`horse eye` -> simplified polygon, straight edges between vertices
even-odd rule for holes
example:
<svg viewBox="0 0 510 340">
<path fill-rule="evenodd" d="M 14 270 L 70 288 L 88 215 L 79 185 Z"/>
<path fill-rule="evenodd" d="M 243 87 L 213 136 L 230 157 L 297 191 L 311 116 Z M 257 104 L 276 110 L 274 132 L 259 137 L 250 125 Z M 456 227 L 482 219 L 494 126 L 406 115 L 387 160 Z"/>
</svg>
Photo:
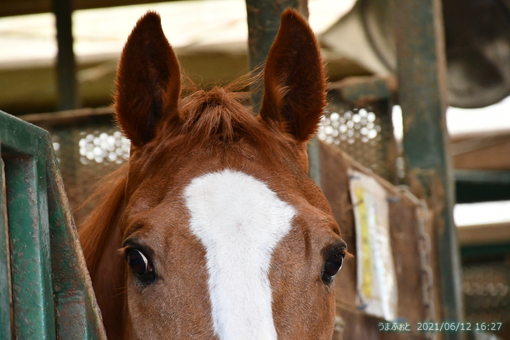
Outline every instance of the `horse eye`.
<svg viewBox="0 0 510 340">
<path fill-rule="evenodd" d="M 343 262 L 345 255 L 345 253 L 341 251 L 336 251 L 330 255 L 325 262 L 323 271 L 322 275 L 322 279 L 324 283 L 329 284 L 332 282 L 335 276 L 340 270 L 342 268 Z"/>
<path fill-rule="evenodd" d="M 139 280 L 144 283 L 150 283 L 155 280 L 155 275 L 153 267 L 151 263 L 147 257 L 140 251 L 136 249 L 128 249 L 126 252 L 126 259 L 130 267 L 132 272 L 136 275 Z"/>
</svg>

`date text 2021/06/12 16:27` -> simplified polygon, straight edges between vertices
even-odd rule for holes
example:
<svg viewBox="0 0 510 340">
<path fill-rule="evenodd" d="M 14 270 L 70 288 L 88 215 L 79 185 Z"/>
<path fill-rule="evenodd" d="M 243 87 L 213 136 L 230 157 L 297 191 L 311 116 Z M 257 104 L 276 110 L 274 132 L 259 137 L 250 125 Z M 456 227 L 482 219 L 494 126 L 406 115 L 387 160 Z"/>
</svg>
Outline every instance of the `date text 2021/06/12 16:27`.
<svg viewBox="0 0 510 340">
<path fill-rule="evenodd" d="M 460 332 L 467 331 L 465 332 L 474 331 L 499 331 L 502 326 L 502 322 L 493 322 L 489 323 L 485 322 L 476 323 L 466 322 L 418 322 L 415 330 L 423 332 Z M 411 332 L 412 328 L 411 324 L 407 322 L 378 322 L 379 331 L 386 332 Z"/>
</svg>

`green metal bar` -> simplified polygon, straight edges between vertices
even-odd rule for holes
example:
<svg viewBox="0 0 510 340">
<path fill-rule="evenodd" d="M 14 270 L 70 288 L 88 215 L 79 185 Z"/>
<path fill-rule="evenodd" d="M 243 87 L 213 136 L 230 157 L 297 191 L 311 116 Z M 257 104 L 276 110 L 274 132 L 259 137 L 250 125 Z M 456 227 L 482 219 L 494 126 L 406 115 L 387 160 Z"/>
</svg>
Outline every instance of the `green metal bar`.
<svg viewBox="0 0 510 340">
<path fill-rule="evenodd" d="M 394 16 L 398 61 L 398 79 L 400 104 L 402 108 L 404 124 L 404 152 L 409 168 L 408 172 L 411 186 L 415 194 L 425 198 L 435 217 L 434 224 L 437 237 L 437 251 L 439 262 L 441 293 L 444 321 L 463 320 L 459 252 L 455 225 L 453 221 L 452 208 L 454 204 L 454 182 L 452 176 L 451 158 L 448 152 L 448 138 L 445 115 L 447 102 L 446 71 L 441 0 L 394 0 Z M 459 333 L 447 332 L 444 339 L 457 339 L 463 336 Z"/>
<path fill-rule="evenodd" d="M 78 236 L 60 173 L 53 148 L 48 146 L 47 152 L 52 155 L 48 164 L 48 186 L 50 230 L 53 239 L 57 239 L 61 241 L 52 245 L 53 284 L 57 307 L 57 332 L 62 339 L 106 339 L 102 322 L 98 312 L 98 308 L 90 279 L 79 241 Z"/>
<path fill-rule="evenodd" d="M 64 339 L 76 340 L 83 339 L 88 339 L 86 311 L 85 307 L 85 299 L 81 292 L 77 292 L 74 294 L 60 294 L 56 298 L 58 304 L 61 308 L 57 312 L 57 317 L 58 323 L 57 328 L 59 336 Z"/>
<path fill-rule="evenodd" d="M 6 180 L 11 250 L 11 257 L 15 334 L 17 339 L 106 339 L 106 336 L 78 238 L 76 229 L 62 181 L 50 136 L 46 131 L 0 111 L 0 141 L 2 148 L 2 158 L 6 164 Z M 2 333 L 6 324 L 3 318 L 0 327 Z M 1 294 L 8 292 L 0 282 Z M 6 330 L 7 339 L 12 339 Z"/>
<path fill-rule="evenodd" d="M 9 242 L 8 226 L 7 219 L 7 214 L 6 191 L 4 169 L 4 163 L 0 157 L 0 327 L 0 340 L 12 340 L 11 319 L 11 290 Z"/>
<path fill-rule="evenodd" d="M 321 187 L 321 169 L 320 160 L 319 145 L 319 141 L 315 136 L 307 146 L 307 150 L 309 162 L 309 170 L 308 174 L 311 179 L 315 181 L 318 186 Z"/>
<path fill-rule="evenodd" d="M 481 245 L 465 246 L 461 247 L 461 252 L 462 260 L 465 264 L 471 261 L 478 261 L 476 262 L 496 260 L 504 261 L 507 256 L 510 256 L 510 243 L 502 243 L 500 244 Z"/>
<path fill-rule="evenodd" d="M 74 109 L 78 107 L 78 83 L 76 79 L 76 67 L 75 56 L 73 48 L 72 17 L 73 8 L 71 0 L 52 0 L 53 8 L 53 13 L 55 14 L 57 34 L 57 41 L 58 49 L 56 71 L 57 69 L 58 91 L 58 111 Z"/>
<path fill-rule="evenodd" d="M 42 339 L 55 338 L 54 317 L 54 309 L 49 258 L 50 250 L 47 213 L 46 188 L 46 178 L 45 167 L 38 166 L 36 157 L 30 156 L 12 155 L 5 159 L 5 174 L 7 186 L 7 198 L 11 261 L 12 288 L 14 309 L 14 328 L 15 337 L 21 339 Z"/>
<path fill-rule="evenodd" d="M 35 155 L 40 151 L 40 144 L 45 142 L 45 139 L 49 138 L 48 132 L 2 111 L 0 111 L 0 141 L 2 144 L 2 154 L 10 153 L 8 154 Z"/>
<path fill-rule="evenodd" d="M 490 201 L 510 200 L 510 171 L 470 170 L 455 170 L 454 174 L 456 185 L 456 199 L 457 203 L 468 203 Z"/>
</svg>

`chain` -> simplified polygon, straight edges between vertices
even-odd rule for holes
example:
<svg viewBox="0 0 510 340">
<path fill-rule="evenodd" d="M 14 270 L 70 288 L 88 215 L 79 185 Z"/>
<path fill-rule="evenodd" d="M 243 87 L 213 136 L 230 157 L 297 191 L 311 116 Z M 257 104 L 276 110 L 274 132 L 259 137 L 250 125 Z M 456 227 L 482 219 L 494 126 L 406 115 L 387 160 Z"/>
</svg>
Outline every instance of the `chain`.
<svg viewBox="0 0 510 340">
<path fill-rule="evenodd" d="M 434 285 L 433 271 L 431 267 L 431 262 L 430 258 L 431 250 L 431 244 L 430 237 L 426 230 L 426 226 L 428 219 L 428 209 L 425 201 L 418 199 L 405 189 L 402 189 L 403 194 L 410 199 L 416 205 L 416 216 L 418 220 L 418 232 L 419 234 L 418 245 L 420 260 L 422 288 L 422 298 L 425 311 L 425 321 L 431 322 L 435 322 L 436 317 L 435 310 L 433 285 Z M 435 340 L 437 337 L 437 333 L 433 332 L 425 332 L 424 335 L 426 340 Z"/>
</svg>

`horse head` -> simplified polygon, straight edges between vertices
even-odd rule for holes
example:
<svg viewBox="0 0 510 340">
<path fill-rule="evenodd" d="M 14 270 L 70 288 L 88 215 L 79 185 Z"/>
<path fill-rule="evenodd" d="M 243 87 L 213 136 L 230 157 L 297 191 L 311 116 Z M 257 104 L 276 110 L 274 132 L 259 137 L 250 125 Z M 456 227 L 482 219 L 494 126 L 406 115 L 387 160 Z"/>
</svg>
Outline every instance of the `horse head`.
<svg viewBox="0 0 510 340">
<path fill-rule="evenodd" d="M 94 286 L 109 337 L 128 339 L 332 339 L 335 314 L 334 279 L 346 255 L 346 245 L 327 201 L 318 187 L 307 175 L 308 161 L 306 146 L 316 130 L 325 105 L 325 74 L 317 41 L 305 20 L 294 10 L 283 12 L 280 29 L 268 56 L 263 75 L 264 94 L 258 117 L 244 104 L 243 94 L 227 88 L 216 87 L 209 91 L 196 90 L 182 97 L 180 68 L 175 53 L 163 34 L 158 14 L 150 12 L 140 19 L 123 49 L 118 71 L 115 109 L 119 125 L 131 142 L 131 152 L 128 164 L 116 173 L 106 189 L 107 193 L 79 231 Z"/>
</svg>

